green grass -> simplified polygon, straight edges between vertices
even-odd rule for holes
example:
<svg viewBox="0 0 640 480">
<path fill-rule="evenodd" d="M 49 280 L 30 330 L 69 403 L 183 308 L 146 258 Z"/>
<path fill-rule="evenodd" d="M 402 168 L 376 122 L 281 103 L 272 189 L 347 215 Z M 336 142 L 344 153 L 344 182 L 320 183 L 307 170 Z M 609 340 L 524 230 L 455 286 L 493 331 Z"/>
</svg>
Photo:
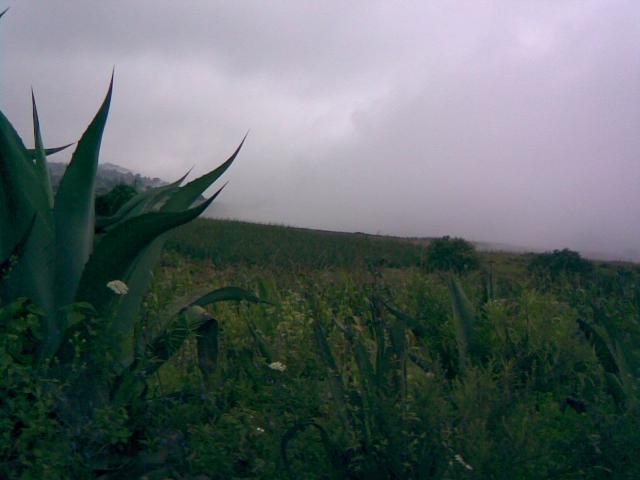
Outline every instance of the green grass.
<svg viewBox="0 0 640 480">
<path fill-rule="evenodd" d="M 144 403 L 121 409 L 100 411 L 83 432 L 71 432 L 61 420 L 46 415 L 56 391 L 33 392 L 27 372 L 16 370 L 9 354 L 0 358 L 20 381 L 5 413 L 19 414 L 29 427 L 6 429 L 1 456 L 14 459 L 5 477 L 82 478 L 96 476 L 85 465 L 98 464 L 105 453 L 120 470 L 99 472 L 107 478 L 270 479 L 504 478 L 515 479 L 559 478 L 566 479 L 640 478 L 637 447 L 640 443 L 639 363 L 640 273 L 635 264 L 597 264 L 590 277 L 533 274 L 527 270 L 530 256 L 505 253 L 481 253 L 482 268 L 462 275 L 452 288 L 447 272 L 428 272 L 424 266 L 425 244 L 409 241 L 217 220 L 200 220 L 175 232 L 153 276 L 152 288 L 144 301 L 139 325 L 143 332 L 153 330 L 176 299 L 227 285 L 243 287 L 273 302 L 269 304 L 216 304 L 207 309 L 218 325 L 217 337 L 203 336 L 210 346 L 207 376 L 196 366 L 202 354 L 194 337 L 151 377 Z M 13 351 L 7 335 L 0 352 Z M 268 367 L 273 361 L 287 365 L 284 371 Z M 492 289 L 486 289 L 492 271 Z"/>
<path fill-rule="evenodd" d="M 636 478 L 640 473 L 634 450 L 640 439 L 636 425 L 639 420 L 638 389 L 640 274 L 636 265 L 598 263 L 589 279 L 567 275 L 535 276 L 526 270 L 531 256 L 505 253 L 482 253 L 483 268 L 462 276 L 461 286 L 478 316 L 464 331 L 473 348 L 464 350 L 464 370 L 460 361 L 458 334 L 446 274 L 423 270 L 425 246 L 408 241 L 218 220 L 201 220 L 179 230 L 170 241 L 145 311 L 150 323 L 171 296 L 202 286 L 233 284 L 254 290 L 275 303 L 270 306 L 220 306 L 210 311 L 222 325 L 218 370 L 206 383 L 194 367 L 195 349 L 193 341 L 159 373 L 153 396 L 196 394 L 169 423 L 183 434 L 186 461 L 179 467 L 193 474 L 280 479 L 289 471 L 292 478 L 470 478 Z M 269 349 L 269 359 L 287 364 L 286 372 L 270 371 L 263 349 L 256 342 L 255 332 Z M 493 298 L 486 298 L 487 273 L 490 265 L 494 279 Z M 610 372 L 623 364 L 629 378 Z M 286 441 L 286 464 L 280 451 L 283 437 Z M 204 401 L 195 399 L 200 388 L 207 392 Z M 588 335 L 587 323 L 601 333 Z M 158 418 L 167 419 L 161 408 Z"/>
<path fill-rule="evenodd" d="M 256 266 L 264 268 L 287 268 L 310 269 L 345 268 L 365 267 L 370 264 L 383 264 L 388 267 L 401 268 L 420 265 L 425 257 L 425 244 L 414 243 L 391 237 L 383 237 L 360 234 L 351 234 L 227 220 L 199 219 L 182 228 L 178 229 L 167 245 L 168 250 L 177 252 L 195 259 L 210 260 L 218 267 L 233 266 Z"/>
</svg>

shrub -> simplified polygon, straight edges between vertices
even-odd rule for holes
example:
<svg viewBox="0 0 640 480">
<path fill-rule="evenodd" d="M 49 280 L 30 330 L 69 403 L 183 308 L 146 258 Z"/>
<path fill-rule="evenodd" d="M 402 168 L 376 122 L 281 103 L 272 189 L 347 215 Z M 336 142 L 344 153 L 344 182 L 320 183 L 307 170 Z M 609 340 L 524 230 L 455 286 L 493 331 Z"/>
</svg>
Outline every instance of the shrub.
<svg viewBox="0 0 640 480">
<path fill-rule="evenodd" d="M 96 196 L 95 201 L 95 207 L 96 215 L 101 216 L 112 216 L 128 201 L 135 196 L 137 192 L 135 188 L 129 185 L 124 184 L 120 184 L 116 186 L 106 194 Z"/>
<path fill-rule="evenodd" d="M 566 248 L 562 250 L 557 250 L 534 255 L 528 266 L 528 270 L 533 273 L 542 274 L 547 274 L 552 277 L 556 277 L 562 274 L 575 275 L 587 275 L 593 272 L 593 265 L 590 261 L 583 259 L 578 252 Z"/>
<path fill-rule="evenodd" d="M 431 271 L 436 271 L 440 270 L 447 271 L 454 271 L 460 273 L 478 268 L 480 264 L 479 256 L 474 246 L 469 242 L 461 238 L 451 238 L 445 235 L 444 237 L 431 241 L 427 248 L 426 268 Z"/>
</svg>

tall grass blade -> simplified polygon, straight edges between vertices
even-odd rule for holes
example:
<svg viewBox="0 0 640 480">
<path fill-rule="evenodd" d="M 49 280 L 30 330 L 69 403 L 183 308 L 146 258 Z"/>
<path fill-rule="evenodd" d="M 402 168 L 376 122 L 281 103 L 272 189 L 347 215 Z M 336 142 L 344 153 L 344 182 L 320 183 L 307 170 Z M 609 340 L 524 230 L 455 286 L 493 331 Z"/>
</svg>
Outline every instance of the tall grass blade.
<svg viewBox="0 0 640 480">
<path fill-rule="evenodd" d="M 321 358 L 328 370 L 328 375 L 329 387 L 339 416 L 346 432 L 351 431 L 347 411 L 347 398 L 342 378 L 338 369 L 338 366 L 324 332 L 318 318 L 318 309 L 314 306 L 314 317 L 312 321 L 312 329 L 314 338 L 320 354 Z"/>
<path fill-rule="evenodd" d="M 453 319 L 455 326 L 459 358 L 459 369 L 463 373 L 468 362 L 469 353 L 472 346 L 472 331 L 475 323 L 476 315 L 473 307 L 466 295 L 460 283 L 459 279 L 455 276 L 451 275 L 448 280 L 448 285 L 452 303 L 453 313 Z"/>
<path fill-rule="evenodd" d="M 385 380 L 386 376 L 390 369 L 391 365 L 387 349 L 384 324 L 380 307 L 381 303 L 379 299 L 375 297 L 369 300 L 372 324 L 376 346 L 375 365 L 376 363 L 376 380 L 378 388 L 384 388 Z"/>
<path fill-rule="evenodd" d="M 394 364 L 393 375 L 396 386 L 400 391 L 402 398 L 406 398 L 407 384 L 406 378 L 407 374 L 407 367 L 406 369 L 407 358 L 406 325 L 404 321 L 397 319 L 388 326 L 388 332 Z"/>
<path fill-rule="evenodd" d="M 586 321 L 578 318 L 577 322 L 580 329 L 593 347 L 597 357 L 605 372 L 611 373 L 617 375 L 620 370 L 617 364 L 615 356 L 612 352 L 611 341 L 606 330 L 596 325 L 592 325 Z"/>
<path fill-rule="evenodd" d="M 255 324 L 251 318 L 247 317 L 246 319 L 247 327 L 248 327 L 260 354 L 265 360 L 269 365 L 273 360 L 274 358 L 270 349 L 266 341 L 257 328 Z"/>
<path fill-rule="evenodd" d="M 385 308 L 397 319 L 405 323 L 407 327 L 411 330 L 416 338 L 421 339 L 427 337 L 428 331 L 424 325 L 417 319 L 394 307 L 388 303 L 383 301 L 382 303 Z"/>
</svg>

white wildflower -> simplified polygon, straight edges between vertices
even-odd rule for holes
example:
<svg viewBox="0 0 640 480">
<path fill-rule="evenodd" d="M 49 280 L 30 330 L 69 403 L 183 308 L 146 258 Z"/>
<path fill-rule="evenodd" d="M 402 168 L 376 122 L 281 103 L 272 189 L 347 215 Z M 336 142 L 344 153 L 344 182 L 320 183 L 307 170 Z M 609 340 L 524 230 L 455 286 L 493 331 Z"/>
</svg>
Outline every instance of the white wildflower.
<svg viewBox="0 0 640 480">
<path fill-rule="evenodd" d="M 454 457 L 457 462 L 459 463 L 465 468 L 470 471 L 473 470 L 473 467 L 467 463 L 466 462 L 460 454 L 456 454 Z"/>
<path fill-rule="evenodd" d="M 257 433 L 261 434 L 265 432 L 265 430 L 263 428 L 259 427 L 256 428 Z"/>
<path fill-rule="evenodd" d="M 123 281 L 119 280 L 113 280 L 109 282 L 108 282 L 106 286 L 115 293 L 119 295 L 124 295 L 128 293 L 129 289 L 128 287 Z"/>
<path fill-rule="evenodd" d="M 269 364 L 268 366 L 270 369 L 282 372 L 286 370 L 286 365 L 281 362 L 277 361 Z"/>
</svg>

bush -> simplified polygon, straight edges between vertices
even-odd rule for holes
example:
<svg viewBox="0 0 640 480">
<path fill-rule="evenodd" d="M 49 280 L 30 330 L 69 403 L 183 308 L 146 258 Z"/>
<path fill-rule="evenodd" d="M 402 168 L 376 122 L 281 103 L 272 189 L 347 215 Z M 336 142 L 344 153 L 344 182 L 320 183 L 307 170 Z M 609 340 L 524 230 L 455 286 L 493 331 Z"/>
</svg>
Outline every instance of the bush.
<svg viewBox="0 0 640 480">
<path fill-rule="evenodd" d="M 111 216 L 115 214 L 121 206 L 125 204 L 130 199 L 136 195 L 136 189 L 130 185 L 120 184 L 115 186 L 112 190 L 105 194 L 96 196 L 95 203 L 95 210 L 97 215 L 102 216 Z"/>
<path fill-rule="evenodd" d="M 444 237 L 431 241 L 427 247 L 427 257 L 425 266 L 428 270 L 433 271 L 443 270 L 446 271 L 454 271 L 460 273 L 478 268 L 480 264 L 480 258 L 474 246 L 469 242 L 461 238 L 451 238 L 445 235 Z"/>
<path fill-rule="evenodd" d="M 593 272 L 593 265 L 590 261 L 583 259 L 578 252 L 566 248 L 562 250 L 557 250 L 540 254 L 536 254 L 528 264 L 528 270 L 532 273 L 543 274 L 547 274 L 555 278 L 561 274 L 576 275 L 587 275 Z"/>
</svg>

